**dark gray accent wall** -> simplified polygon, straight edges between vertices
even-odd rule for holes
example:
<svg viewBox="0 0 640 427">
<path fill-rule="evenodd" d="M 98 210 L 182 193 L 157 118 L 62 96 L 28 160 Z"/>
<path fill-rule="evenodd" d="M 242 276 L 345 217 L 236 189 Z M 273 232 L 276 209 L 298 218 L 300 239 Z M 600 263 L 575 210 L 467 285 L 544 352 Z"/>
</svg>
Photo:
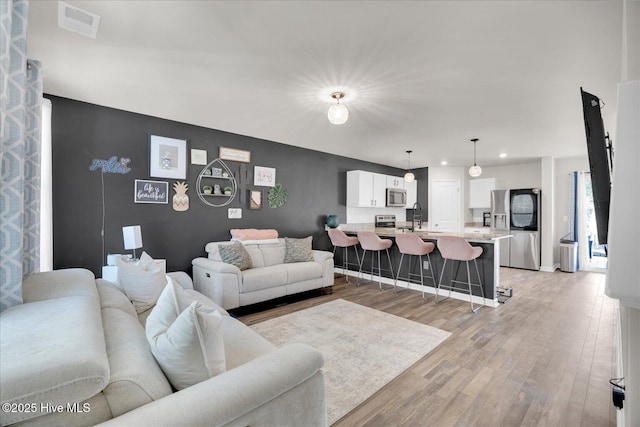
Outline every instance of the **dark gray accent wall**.
<svg viewBox="0 0 640 427">
<path fill-rule="evenodd" d="M 144 248 L 153 258 L 166 258 L 168 271 L 191 271 L 191 259 L 206 255 L 204 247 L 209 241 L 230 240 L 230 228 L 276 228 L 281 236 L 296 237 L 314 236 L 314 248 L 331 249 L 330 242 L 324 230 L 325 215 L 337 214 L 342 223 L 346 221 L 346 171 L 359 169 L 393 175 L 403 175 L 404 170 L 259 139 L 47 95 L 52 102 L 54 268 L 83 267 L 91 270 L 100 277 L 106 254 L 131 252 L 123 248 L 122 226 L 141 224 Z M 220 146 L 251 151 L 251 162 L 248 166 L 250 188 L 264 189 L 266 194 L 267 187 L 253 187 L 253 166 L 276 167 L 276 180 L 290 192 L 286 205 L 275 210 L 266 206 L 259 210 L 249 210 L 247 204 L 241 205 L 238 196 L 229 206 L 220 208 L 206 206 L 197 198 L 195 185 L 202 166 L 188 164 L 187 181 L 189 185 L 190 209 L 185 212 L 174 212 L 171 202 L 173 180 L 150 178 L 149 173 L 149 134 L 188 140 L 188 149 L 206 149 L 209 162 L 217 157 Z M 134 179 L 150 179 L 170 182 L 169 204 L 134 204 Z M 108 159 L 114 156 L 129 158 L 132 171 L 125 175 L 88 170 L 93 159 Z M 227 219 L 227 207 L 242 208 L 242 219 Z M 426 178 L 418 196 L 426 211 Z M 104 253 L 101 233 L 103 219 L 102 178 L 104 182 Z M 236 174 L 241 163 L 226 162 Z"/>
</svg>

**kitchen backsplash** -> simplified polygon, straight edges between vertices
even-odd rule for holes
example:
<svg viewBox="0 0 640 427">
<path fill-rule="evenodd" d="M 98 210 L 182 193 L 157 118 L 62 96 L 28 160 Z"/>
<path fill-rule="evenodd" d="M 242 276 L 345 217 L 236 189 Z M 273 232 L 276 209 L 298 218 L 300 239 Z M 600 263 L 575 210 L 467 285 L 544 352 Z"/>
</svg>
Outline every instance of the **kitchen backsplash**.
<svg viewBox="0 0 640 427">
<path fill-rule="evenodd" d="M 490 209 L 472 209 L 472 222 L 482 224 L 483 220 L 483 213 L 488 211 L 489 213 Z"/>
<path fill-rule="evenodd" d="M 374 223 L 375 215 L 396 215 L 396 221 L 406 221 L 406 208 L 374 207 L 369 208 L 351 207 L 347 207 L 346 210 L 346 223 L 350 224 L 363 223 Z M 341 218 L 340 220 L 341 224 L 345 222 Z"/>
</svg>

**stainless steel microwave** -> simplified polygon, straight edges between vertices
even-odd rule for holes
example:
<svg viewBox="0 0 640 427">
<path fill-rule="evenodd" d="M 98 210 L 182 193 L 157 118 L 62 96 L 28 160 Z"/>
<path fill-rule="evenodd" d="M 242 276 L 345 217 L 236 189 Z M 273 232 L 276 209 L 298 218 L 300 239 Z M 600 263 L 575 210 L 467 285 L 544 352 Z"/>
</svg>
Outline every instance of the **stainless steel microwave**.
<svg viewBox="0 0 640 427">
<path fill-rule="evenodd" d="M 406 190 L 402 189 L 392 188 L 386 188 L 386 207 L 405 207 L 407 199 L 407 194 Z"/>
</svg>

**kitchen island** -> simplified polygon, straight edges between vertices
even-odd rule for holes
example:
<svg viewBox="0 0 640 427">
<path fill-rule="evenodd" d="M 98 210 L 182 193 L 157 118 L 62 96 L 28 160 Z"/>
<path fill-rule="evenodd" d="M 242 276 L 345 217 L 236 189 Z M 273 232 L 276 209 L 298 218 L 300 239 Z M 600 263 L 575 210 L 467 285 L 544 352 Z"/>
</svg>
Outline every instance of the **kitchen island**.
<svg viewBox="0 0 640 427">
<path fill-rule="evenodd" d="M 356 235 L 358 231 L 374 231 L 379 237 L 394 239 L 397 234 L 406 233 L 413 233 L 425 241 L 430 241 L 436 244 L 436 248 L 431 254 L 431 261 L 433 265 L 424 270 L 424 274 L 431 274 L 429 270 L 435 268 L 436 285 L 440 277 L 444 261 L 437 248 L 437 238 L 443 236 L 451 236 L 462 237 L 474 246 L 479 246 L 483 248 L 483 253 L 477 260 L 485 297 L 484 303 L 478 288 L 472 286 L 474 303 L 482 304 L 493 307 L 498 306 L 498 288 L 500 284 L 500 265 L 499 261 L 500 247 L 500 241 L 511 237 L 508 233 L 475 232 L 471 233 L 459 232 L 436 232 L 424 229 L 409 230 L 396 228 L 376 227 L 372 224 L 345 224 L 339 228 L 348 235 Z M 453 274 L 450 267 L 453 263 L 449 262 L 442 278 L 443 283 L 449 283 L 452 275 L 458 280 L 466 281 L 466 269 L 463 263 L 455 263 Z M 389 250 L 394 272 L 397 276 L 397 268 L 401 257 L 395 242 Z M 398 279 L 398 286 L 405 287 L 416 290 L 422 290 L 419 284 Z M 337 272 L 341 272 L 342 258 L 342 251 L 336 251 L 334 264 Z M 436 290 L 431 279 L 424 278 L 425 291 L 434 295 Z M 470 300 L 467 293 L 453 291 L 450 297 L 466 301 Z M 389 272 L 382 271 L 382 283 L 393 285 L 394 280 Z M 363 265 L 363 271 L 371 271 L 371 256 L 369 251 Z M 420 272 L 418 264 L 414 257 L 411 274 L 419 276 Z M 404 261 L 400 277 L 408 277 L 408 263 Z M 477 283 L 475 269 L 471 262 L 470 266 L 472 282 Z M 357 277 L 358 271 L 350 270 L 347 274 Z M 386 256 L 381 256 L 383 269 L 386 263 Z M 446 297 L 450 292 L 442 290 L 440 294 Z M 363 251 L 358 247 L 361 256 Z M 422 260 L 426 262 L 426 256 Z"/>
</svg>

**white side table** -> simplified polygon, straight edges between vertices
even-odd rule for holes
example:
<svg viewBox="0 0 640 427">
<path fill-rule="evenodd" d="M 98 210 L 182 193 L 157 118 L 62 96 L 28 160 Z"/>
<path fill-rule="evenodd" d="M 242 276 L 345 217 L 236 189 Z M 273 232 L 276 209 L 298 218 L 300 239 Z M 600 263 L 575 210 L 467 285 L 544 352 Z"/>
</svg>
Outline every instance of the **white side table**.
<svg viewBox="0 0 640 427">
<path fill-rule="evenodd" d="M 115 266 L 111 266 L 107 265 L 102 267 L 102 277 L 103 279 L 111 282 L 118 283 L 118 269 L 117 265 Z M 154 261 L 162 266 L 162 271 L 166 274 L 166 259 L 155 259 Z"/>
<path fill-rule="evenodd" d="M 106 265 L 108 266 L 102 266 L 102 278 L 105 280 L 116 283 L 118 282 L 118 267 L 116 266 L 112 266 Z"/>
</svg>

